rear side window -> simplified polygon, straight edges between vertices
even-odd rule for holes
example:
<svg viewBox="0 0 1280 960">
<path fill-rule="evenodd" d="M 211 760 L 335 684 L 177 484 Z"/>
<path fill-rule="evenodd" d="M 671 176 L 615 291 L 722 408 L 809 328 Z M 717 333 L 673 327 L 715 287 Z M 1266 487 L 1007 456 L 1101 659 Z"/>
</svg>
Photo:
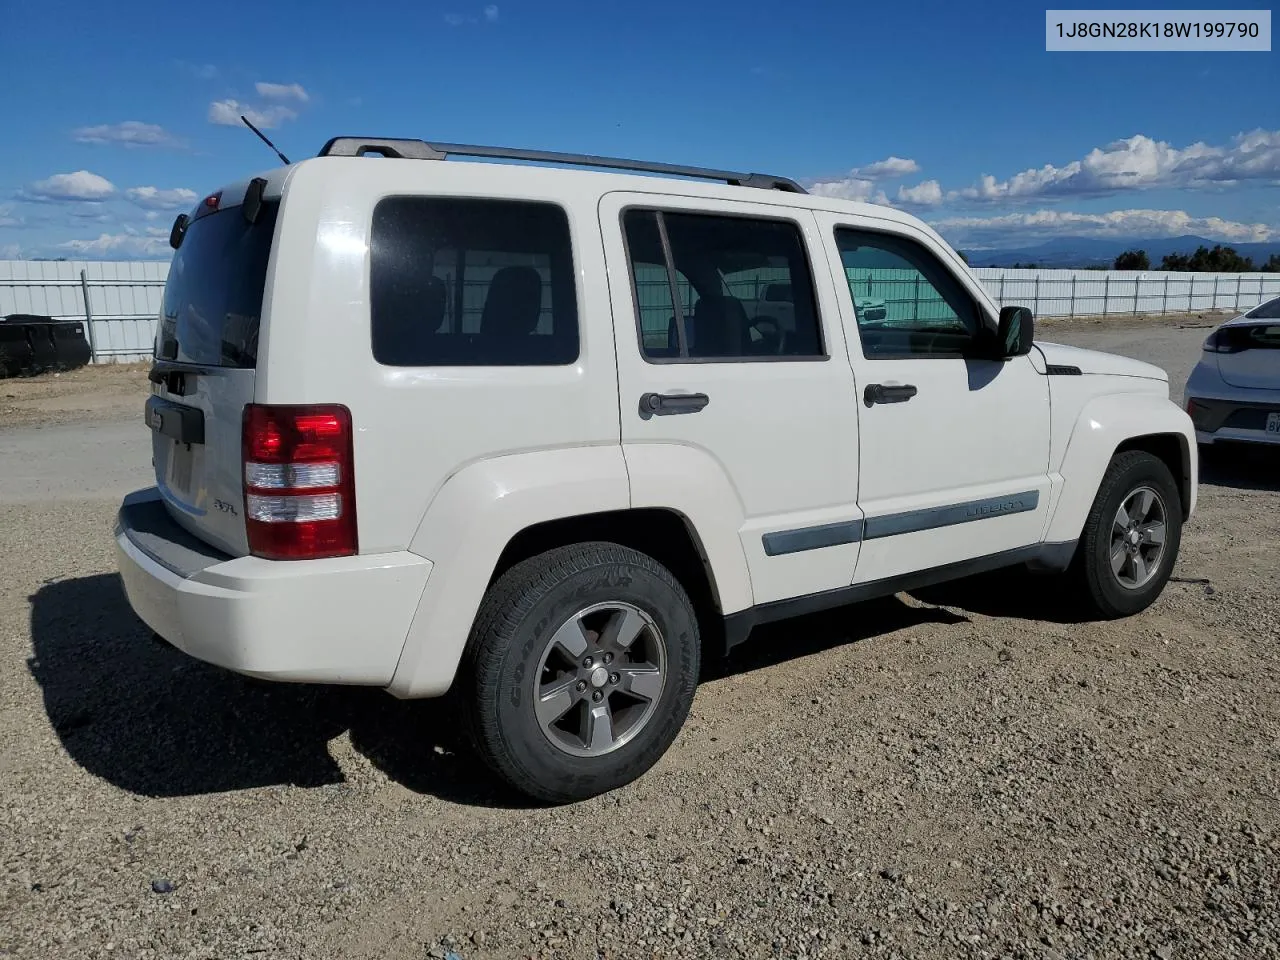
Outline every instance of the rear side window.
<svg viewBox="0 0 1280 960">
<path fill-rule="evenodd" d="M 637 307 L 637 318 L 643 356 L 650 361 L 782 360 L 825 359 L 812 277 L 799 227 L 791 221 L 631 208 L 624 213 L 623 223 Z"/>
<path fill-rule="evenodd" d="M 255 366 L 266 275 L 279 204 L 264 203 L 255 224 L 247 223 L 239 206 L 200 216 L 191 222 L 171 264 L 164 291 L 161 321 L 154 351 L 159 359 L 182 361 L 201 365 L 251 368 Z"/>
<path fill-rule="evenodd" d="M 562 208 L 547 203 L 447 198 L 396 197 L 380 200 L 373 213 L 371 256 L 371 314 L 373 355 L 380 364 L 395 366 L 563 365 L 575 362 L 579 354 L 577 303 L 568 221 Z"/>
</svg>

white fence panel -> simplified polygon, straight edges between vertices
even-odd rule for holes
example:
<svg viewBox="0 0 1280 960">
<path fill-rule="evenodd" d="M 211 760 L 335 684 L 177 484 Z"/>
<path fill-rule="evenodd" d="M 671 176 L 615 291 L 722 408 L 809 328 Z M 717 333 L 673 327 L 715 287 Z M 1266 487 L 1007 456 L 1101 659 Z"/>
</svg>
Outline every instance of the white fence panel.
<svg viewBox="0 0 1280 960">
<path fill-rule="evenodd" d="M 1118 271 L 1051 269 L 975 268 L 974 272 L 1000 305 L 1024 305 L 1032 308 L 1037 316 L 1050 317 L 1155 314 L 1208 310 L 1243 311 L 1280 294 L 1280 273 L 1215 274 L 1153 271 Z"/>
<path fill-rule="evenodd" d="M 1243 311 L 1280 294 L 1280 273 L 1218 274 L 1053 269 L 974 268 L 974 272 L 999 305 L 1026 305 L 1041 317 L 1113 316 L 1210 310 Z M 64 319 L 91 319 L 90 328 L 95 362 L 149 359 L 169 265 L 167 261 L 104 262 L 98 261 L 0 261 L 0 316 L 24 312 Z M 903 293 L 891 294 L 892 278 L 885 276 L 857 293 L 901 300 Z"/>
<path fill-rule="evenodd" d="M 156 323 L 169 266 L 168 262 L 154 261 L 105 262 L 101 261 L 0 261 L 0 316 L 27 313 L 63 319 L 91 319 L 89 327 L 95 362 L 145 360 L 151 356 Z"/>
</svg>

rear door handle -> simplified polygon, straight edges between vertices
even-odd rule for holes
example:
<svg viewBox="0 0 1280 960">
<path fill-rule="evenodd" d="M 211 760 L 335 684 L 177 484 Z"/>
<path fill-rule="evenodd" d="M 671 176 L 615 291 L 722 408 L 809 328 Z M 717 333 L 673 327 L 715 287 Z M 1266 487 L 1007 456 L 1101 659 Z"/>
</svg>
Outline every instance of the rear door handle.
<svg viewBox="0 0 1280 960">
<path fill-rule="evenodd" d="M 864 402 L 869 406 L 877 404 L 906 402 L 917 394 L 917 387 L 909 384 L 904 385 L 890 384 L 868 384 L 864 391 Z"/>
<path fill-rule="evenodd" d="M 640 416 L 645 419 L 655 415 L 660 416 L 694 413 L 699 412 L 709 404 L 709 396 L 704 393 L 663 394 L 651 392 L 641 395 L 639 406 Z"/>
</svg>

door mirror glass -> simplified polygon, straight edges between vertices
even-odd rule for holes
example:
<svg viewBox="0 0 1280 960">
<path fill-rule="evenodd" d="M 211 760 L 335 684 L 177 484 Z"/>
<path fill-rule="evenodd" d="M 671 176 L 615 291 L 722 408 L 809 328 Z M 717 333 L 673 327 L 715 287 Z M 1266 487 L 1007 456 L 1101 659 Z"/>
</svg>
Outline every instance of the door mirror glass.
<svg viewBox="0 0 1280 960">
<path fill-rule="evenodd" d="M 1034 335 L 1034 315 L 1030 309 L 1022 306 L 1006 306 L 1001 309 L 997 334 L 996 346 L 1001 356 L 1006 357 L 1022 356 L 1030 352 Z"/>
</svg>

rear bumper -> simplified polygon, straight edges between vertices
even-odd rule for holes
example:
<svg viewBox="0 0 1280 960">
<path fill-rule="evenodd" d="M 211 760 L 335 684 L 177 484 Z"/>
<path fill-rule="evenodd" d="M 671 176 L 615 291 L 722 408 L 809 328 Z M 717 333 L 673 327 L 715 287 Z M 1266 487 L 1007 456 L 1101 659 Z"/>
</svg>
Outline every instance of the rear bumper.
<svg viewBox="0 0 1280 960">
<path fill-rule="evenodd" d="M 115 531 L 117 563 L 128 599 L 137 615 L 161 637 L 193 657 L 229 670 L 273 680 L 386 686 L 391 680 L 432 565 L 429 561 L 408 552 L 303 561 L 269 561 L 254 557 L 229 558 L 190 535 L 169 517 L 157 490 L 153 488 L 129 495 L 122 505 Z"/>
<path fill-rule="evenodd" d="M 1210 444 L 1220 441 L 1243 443 L 1280 444 L 1280 433 L 1268 433 L 1265 428 L 1269 415 L 1280 414 L 1280 391 L 1255 391 L 1264 398 L 1257 400 L 1241 400 L 1201 397 L 1188 390 L 1187 400 L 1196 430 L 1197 443 Z"/>
</svg>

